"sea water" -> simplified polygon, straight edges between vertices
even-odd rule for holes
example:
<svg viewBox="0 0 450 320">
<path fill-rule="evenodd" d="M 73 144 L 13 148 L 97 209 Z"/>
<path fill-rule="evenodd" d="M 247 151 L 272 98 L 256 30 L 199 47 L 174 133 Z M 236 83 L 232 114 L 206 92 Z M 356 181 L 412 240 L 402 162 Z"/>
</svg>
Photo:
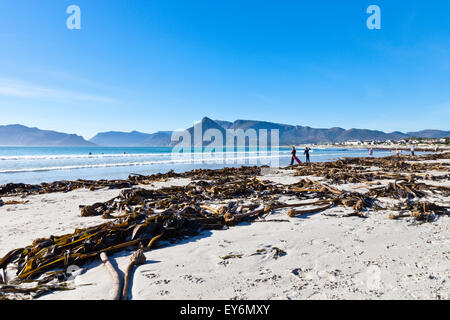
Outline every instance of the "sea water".
<svg viewBox="0 0 450 320">
<path fill-rule="evenodd" d="M 227 152 L 222 150 L 218 151 L 201 149 L 183 150 L 179 151 L 169 147 L 0 147 L 0 185 L 8 183 L 23 183 L 34 184 L 64 180 L 91 179 L 126 179 L 130 173 L 147 175 L 158 173 L 164 173 L 169 171 L 182 172 L 194 169 L 217 169 L 225 167 L 239 167 L 245 165 L 256 165 L 285 166 L 289 165 L 291 157 L 289 148 L 281 148 L 266 150 L 239 148 Z M 333 161 L 345 157 L 357 157 L 368 156 L 368 149 L 348 149 L 344 148 L 320 149 L 313 149 L 310 153 L 311 162 Z M 389 151 L 375 151 L 373 156 L 378 157 L 392 155 Z M 297 156 L 304 162 L 303 150 L 297 149 Z"/>
</svg>

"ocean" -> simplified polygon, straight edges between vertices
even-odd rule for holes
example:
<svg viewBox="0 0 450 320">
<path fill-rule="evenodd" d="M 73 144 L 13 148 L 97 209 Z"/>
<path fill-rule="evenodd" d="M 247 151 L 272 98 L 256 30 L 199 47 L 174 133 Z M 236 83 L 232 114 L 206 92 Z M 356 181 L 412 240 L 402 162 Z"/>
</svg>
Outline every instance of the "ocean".
<svg viewBox="0 0 450 320">
<path fill-rule="evenodd" d="M 131 173 L 148 175 L 156 173 L 164 173 L 169 171 L 182 172 L 194 169 L 217 169 L 225 167 L 239 167 L 243 165 L 256 165 L 287 166 L 290 162 L 290 148 L 280 148 L 263 151 L 242 148 L 238 148 L 230 152 L 216 152 L 209 150 L 190 150 L 186 152 L 176 151 L 169 147 L 40 147 L 0 147 L 0 185 L 8 183 L 19 183 L 36 184 L 64 180 L 91 179 L 125 179 Z M 368 149 L 334 149 L 313 149 L 310 154 L 311 162 L 320 162 L 336 160 L 343 157 L 355 157 L 368 156 Z M 378 157 L 393 155 L 388 151 L 375 151 L 373 156 Z M 297 156 L 304 162 L 303 150 L 297 150 Z"/>
</svg>

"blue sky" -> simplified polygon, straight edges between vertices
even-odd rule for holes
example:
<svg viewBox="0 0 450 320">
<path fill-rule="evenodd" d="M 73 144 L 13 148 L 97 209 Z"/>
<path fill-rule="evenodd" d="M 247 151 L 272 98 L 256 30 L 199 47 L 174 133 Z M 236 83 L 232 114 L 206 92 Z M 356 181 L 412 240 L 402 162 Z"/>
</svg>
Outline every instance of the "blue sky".
<svg viewBox="0 0 450 320">
<path fill-rule="evenodd" d="M 187 127 L 204 116 L 222 120 L 253 119 L 316 127 L 368 128 L 389 131 L 408 131 L 424 129 L 450 129 L 450 0 L 420 1 L 363 1 L 359 0 L 343 1 L 194 0 L 190 1 L 160 0 L 133 1 L 119 0 L 18 0 L 12 1 L 0 0 L 0 124 L 20 123 L 29 126 L 80 134 L 88 138 L 100 131 L 112 130 L 153 132 Z M 81 8 L 81 30 L 67 30 L 66 25 L 66 8 L 73 3 Z M 366 27 L 367 7 L 374 3 L 381 8 L 382 30 L 370 30 Z"/>
</svg>

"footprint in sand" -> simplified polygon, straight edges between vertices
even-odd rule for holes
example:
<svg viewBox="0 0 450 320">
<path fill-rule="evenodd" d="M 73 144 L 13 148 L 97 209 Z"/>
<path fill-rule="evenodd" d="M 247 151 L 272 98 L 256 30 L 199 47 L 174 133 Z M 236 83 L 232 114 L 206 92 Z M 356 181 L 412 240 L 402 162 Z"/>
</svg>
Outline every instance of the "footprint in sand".
<svg viewBox="0 0 450 320">
<path fill-rule="evenodd" d="M 153 279 L 161 277 L 159 275 L 151 271 L 142 271 L 141 274 L 149 279 Z"/>
</svg>

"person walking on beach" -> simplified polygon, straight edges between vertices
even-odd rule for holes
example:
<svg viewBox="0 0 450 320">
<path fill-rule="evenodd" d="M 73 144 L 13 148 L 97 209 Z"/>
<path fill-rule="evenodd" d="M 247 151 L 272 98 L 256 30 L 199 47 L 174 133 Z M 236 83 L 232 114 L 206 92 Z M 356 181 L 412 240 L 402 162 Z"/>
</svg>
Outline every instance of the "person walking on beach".
<svg viewBox="0 0 450 320">
<path fill-rule="evenodd" d="M 301 162 L 296 156 L 296 151 L 295 146 L 292 146 L 292 150 L 291 152 L 292 158 L 291 156 L 291 161 L 290 165 L 292 166 L 294 164 L 294 160 L 298 162 L 298 164 L 301 164 Z"/>
<path fill-rule="evenodd" d="M 411 156 L 413 156 L 414 158 L 415 154 L 415 147 L 413 143 L 411 146 Z"/>
<path fill-rule="evenodd" d="M 373 156 L 373 148 L 370 148 L 369 153 L 370 156 Z"/>
<path fill-rule="evenodd" d="M 310 151 L 309 147 L 305 147 L 305 149 L 304 153 L 306 156 L 306 164 L 310 164 L 310 157 L 309 153 Z"/>
<path fill-rule="evenodd" d="M 397 147 L 396 149 L 396 156 L 399 157 L 400 155 L 400 151 Z"/>
</svg>

